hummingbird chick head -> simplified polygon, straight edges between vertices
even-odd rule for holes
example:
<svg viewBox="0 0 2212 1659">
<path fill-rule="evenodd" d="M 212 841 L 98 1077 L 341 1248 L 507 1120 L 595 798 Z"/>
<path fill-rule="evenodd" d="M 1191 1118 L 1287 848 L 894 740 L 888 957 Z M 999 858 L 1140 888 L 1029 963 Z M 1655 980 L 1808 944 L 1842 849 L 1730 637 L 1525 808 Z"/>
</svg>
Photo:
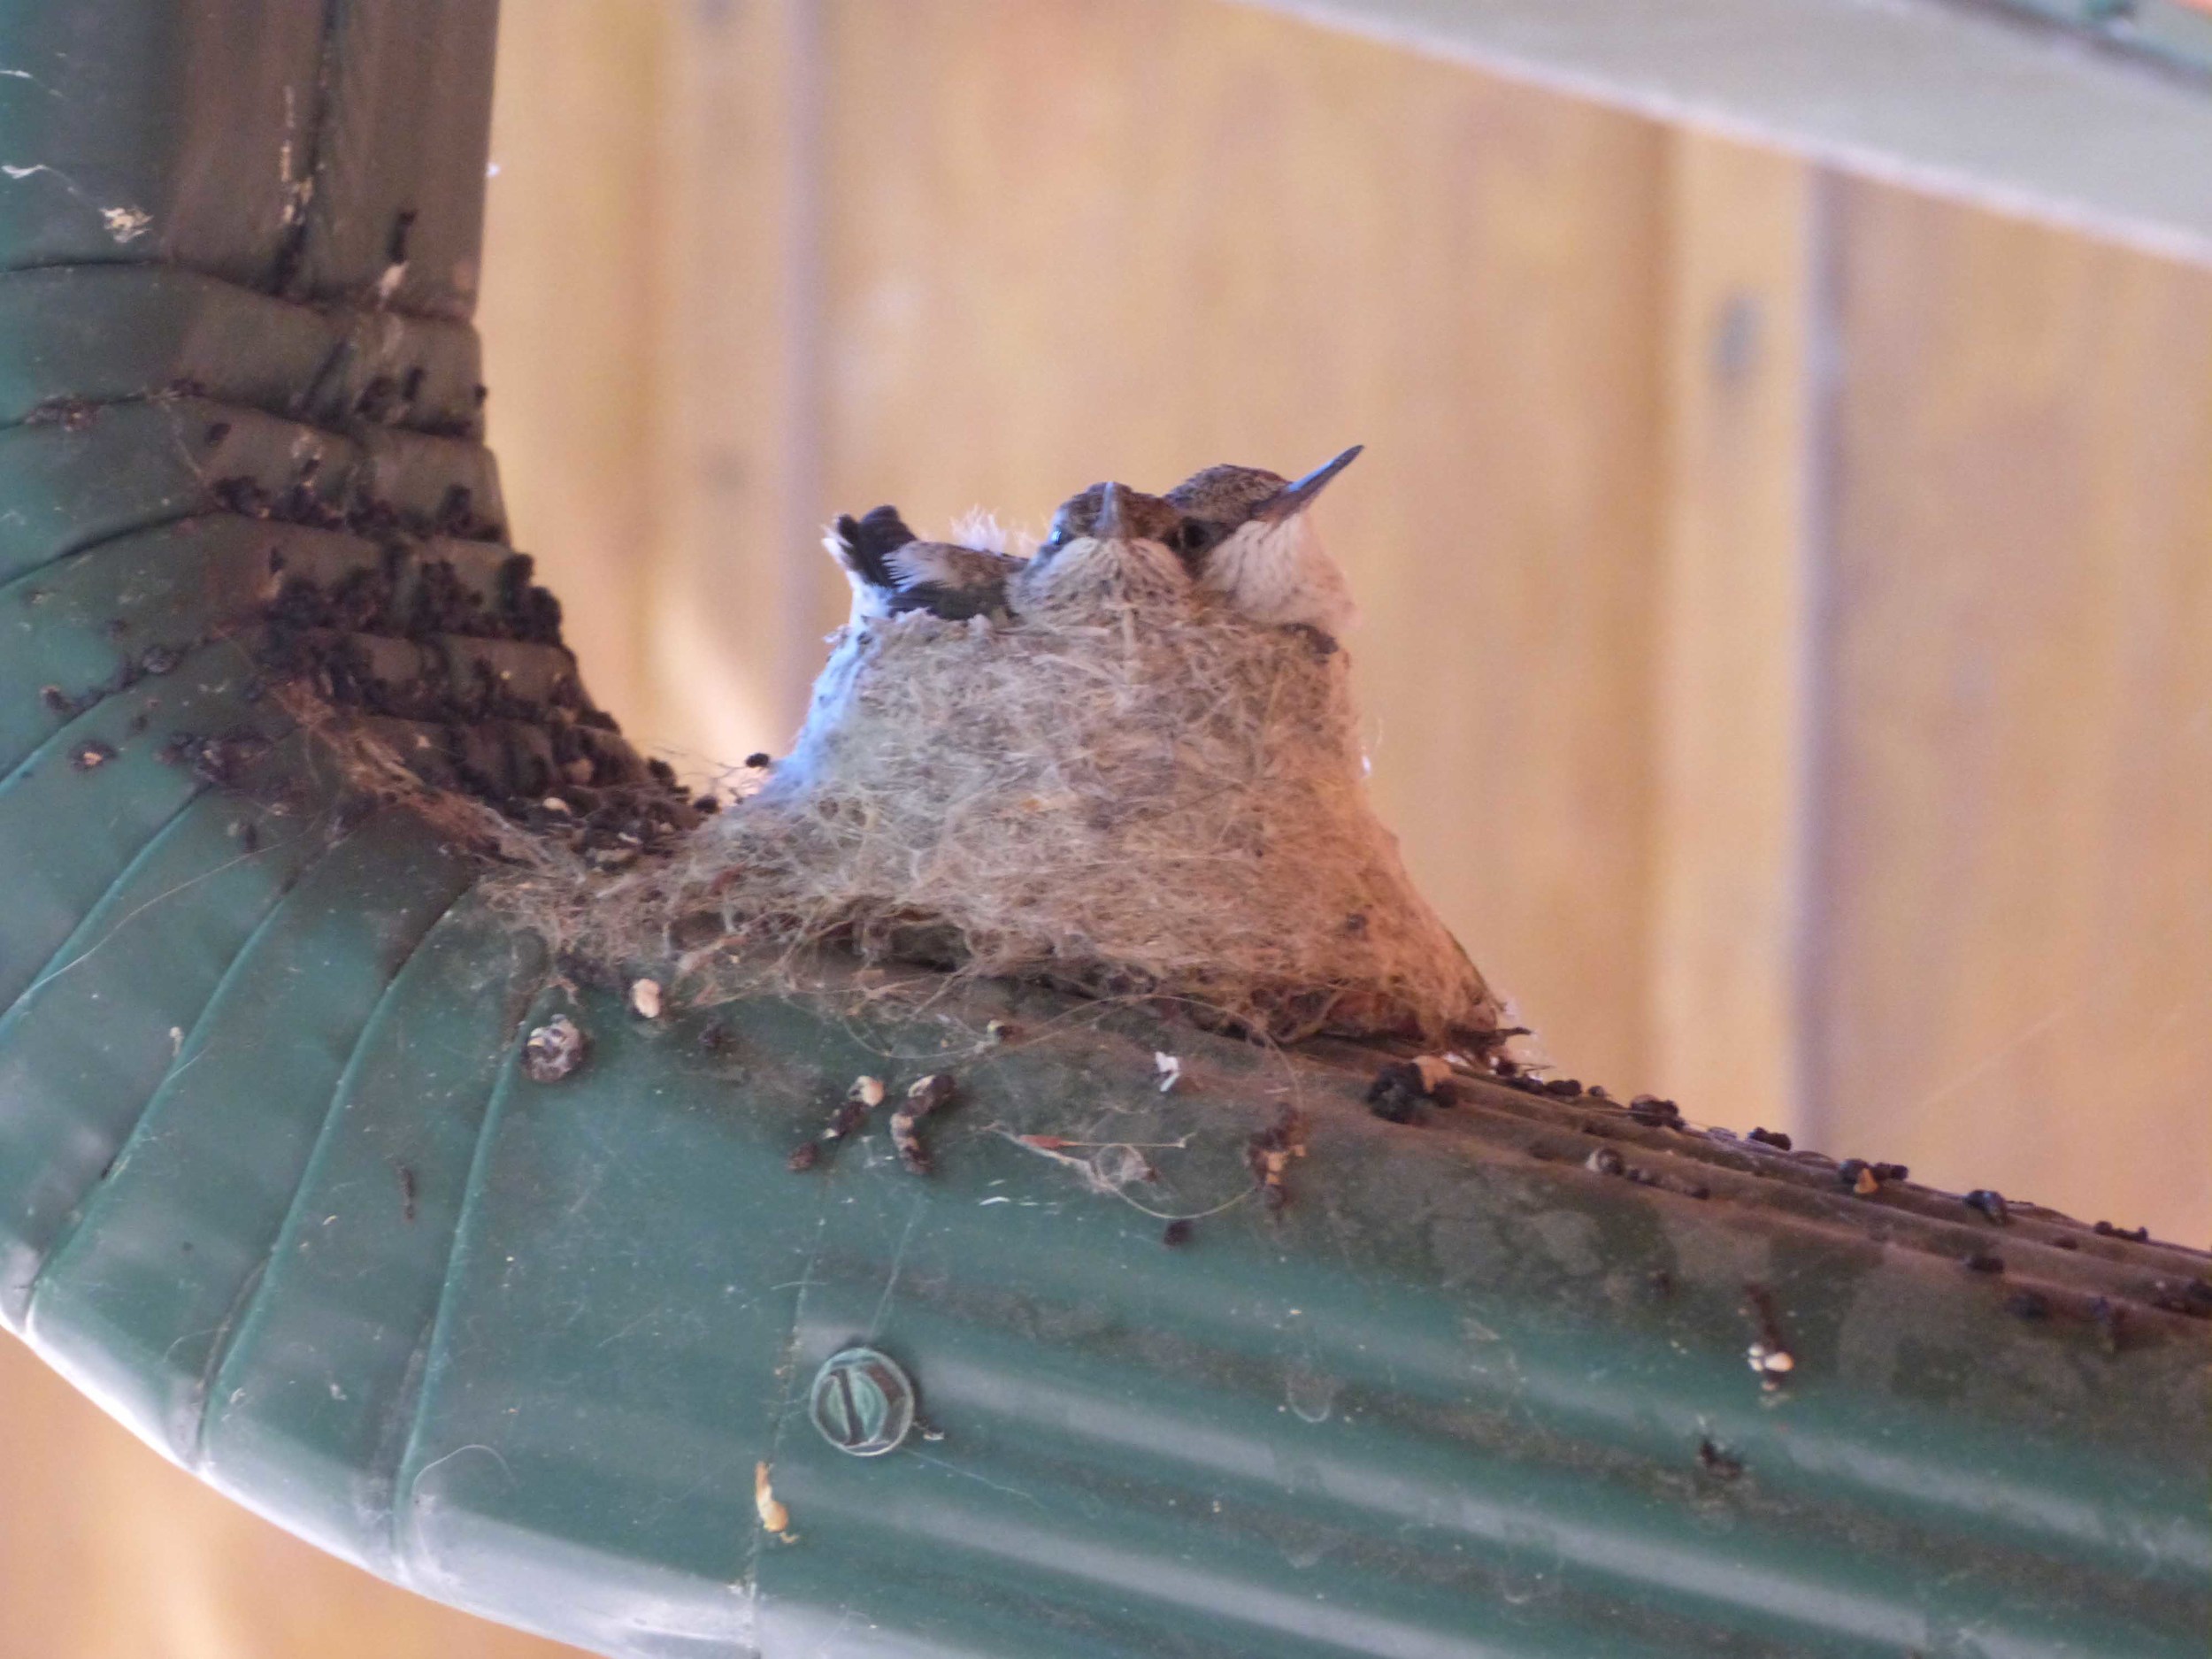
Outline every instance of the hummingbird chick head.
<svg viewBox="0 0 2212 1659">
<path fill-rule="evenodd" d="M 1110 481 L 1094 485 L 1061 504 L 1046 538 L 1013 587 L 1017 607 L 1027 613 L 1071 618 L 1089 611 L 1136 609 L 1171 611 L 1189 603 L 1191 578 L 1170 544 L 1181 526 L 1182 515 L 1162 498 Z"/>
<path fill-rule="evenodd" d="M 1168 500 L 1114 482 L 1094 483 L 1062 503 L 1055 511 L 1046 537 L 1037 549 L 1040 557 L 1054 555 L 1071 542 L 1085 539 L 1149 540 L 1170 545 L 1179 530 L 1184 514 Z"/>
<path fill-rule="evenodd" d="M 1356 445 L 1294 481 L 1266 469 L 1233 465 L 1210 466 L 1173 488 L 1164 499 L 1182 516 L 1174 545 L 1202 589 L 1221 595 L 1250 620 L 1280 626 L 1304 626 L 1333 638 L 1353 621 L 1356 611 L 1341 572 L 1322 546 L 1307 514 L 1328 483 L 1361 454 L 1363 446 Z"/>
</svg>

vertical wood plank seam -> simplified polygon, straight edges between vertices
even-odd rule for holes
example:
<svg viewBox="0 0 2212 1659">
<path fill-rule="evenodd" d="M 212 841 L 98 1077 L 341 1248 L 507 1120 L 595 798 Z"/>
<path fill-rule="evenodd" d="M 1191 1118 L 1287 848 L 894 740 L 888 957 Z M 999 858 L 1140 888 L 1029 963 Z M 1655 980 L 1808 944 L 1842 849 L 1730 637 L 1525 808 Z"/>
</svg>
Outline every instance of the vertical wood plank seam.
<svg viewBox="0 0 2212 1659">
<path fill-rule="evenodd" d="M 1793 746 L 1798 772 L 1793 792 L 1800 814 L 1792 863 L 1791 941 L 1794 1040 L 1790 1058 L 1793 1090 L 1808 1143 L 1830 1147 L 1841 1126 L 1826 1063 L 1833 1012 L 1832 833 L 1839 715 L 1834 690 L 1839 643 L 1838 518 L 1842 495 L 1841 415 L 1847 383 L 1844 356 L 1842 181 L 1831 167 L 1811 169 L 1807 188 L 1805 338 L 1805 444 L 1799 557 L 1801 575 L 1800 741 Z"/>
<path fill-rule="evenodd" d="M 1816 535 L 1808 519 L 1814 470 L 1811 170 L 1793 158 L 1699 134 L 1676 134 L 1669 158 L 1672 214 L 1666 334 L 1669 490 L 1661 604 L 1657 616 L 1658 774 L 1654 892 L 1656 949 L 1650 982 L 1659 1087 L 1688 1101 L 1707 1121 L 1802 1133 L 1799 1021 L 1810 598 L 1807 583 Z"/>
</svg>

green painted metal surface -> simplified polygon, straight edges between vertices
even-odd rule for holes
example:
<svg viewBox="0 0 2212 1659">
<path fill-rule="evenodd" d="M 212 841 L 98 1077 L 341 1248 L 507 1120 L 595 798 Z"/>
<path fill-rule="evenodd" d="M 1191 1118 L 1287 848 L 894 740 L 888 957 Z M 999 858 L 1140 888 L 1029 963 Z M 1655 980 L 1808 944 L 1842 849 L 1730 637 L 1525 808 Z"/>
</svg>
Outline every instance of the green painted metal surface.
<svg viewBox="0 0 2212 1659">
<path fill-rule="evenodd" d="M 464 324 L 480 195 L 491 5 L 9 4 L 0 12 L 2 148 L 37 172 L 0 182 L 0 1317 L 165 1455 L 316 1543 L 428 1594 L 616 1655 L 2199 1655 L 2212 1624 L 2207 1258 L 2015 1208 L 2007 1222 L 1901 1182 L 1859 1197 L 1822 1161 L 1471 1081 L 1412 1125 L 1366 1111 L 1371 1052 L 1273 1053 L 1125 1010 L 992 987 L 926 997 L 825 961 L 810 989 L 639 1020 L 614 987 L 572 988 L 486 907 L 472 867 L 407 812 L 357 803 L 267 686 L 254 621 L 281 574 L 424 585 L 434 561 L 488 597 L 507 579 L 504 547 L 442 534 L 454 487 L 495 520 L 496 476 L 475 439 L 475 342 Z M 918 1428 L 882 1456 L 852 1457 L 814 1426 L 816 1371 L 855 1344 L 895 1360 L 918 1392 Z M 930 1071 L 955 1079 L 927 1178 L 905 1170 L 877 1119 L 803 1172 L 787 1165 L 861 1073 L 903 1085 Z M 1290 1104 L 1307 1123 L 1279 1213 L 1255 1195 L 1246 1148 Z M 553 1084 L 519 1070 L 524 1034 L 558 1011 L 589 1034 L 587 1064 Z M 553 647 L 447 636 L 422 657 L 557 679 Z M 319 182 L 305 216 L 267 192 L 288 143 Z M 1118 1187 L 1085 1176 L 1141 1153 L 1155 1178 Z M 104 228 L 111 196 L 150 215 L 127 244 Z M 1774 1390 L 1746 1361 L 1757 1341 L 1795 1362 Z M 410 273 L 388 280 L 391 230 L 409 212 Z M 754 1477 L 764 1463 L 786 1526 L 764 1529 Z M 190 69 L 233 38 L 252 40 L 219 77 Z M 1182 1056 L 1184 1082 L 1161 1094 L 1154 1051 Z"/>
</svg>

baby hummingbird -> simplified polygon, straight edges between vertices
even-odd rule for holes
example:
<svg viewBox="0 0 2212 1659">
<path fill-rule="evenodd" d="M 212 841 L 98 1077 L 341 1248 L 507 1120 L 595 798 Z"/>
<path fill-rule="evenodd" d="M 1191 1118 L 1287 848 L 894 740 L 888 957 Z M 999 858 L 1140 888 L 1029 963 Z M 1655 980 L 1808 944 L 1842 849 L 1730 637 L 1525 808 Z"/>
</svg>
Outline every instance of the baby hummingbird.
<svg viewBox="0 0 2212 1659">
<path fill-rule="evenodd" d="M 1353 621 L 1356 608 L 1341 572 L 1322 547 L 1306 514 L 1326 485 L 1363 451 L 1356 444 L 1294 481 L 1262 468 L 1219 465 L 1200 472 L 1169 491 L 1164 498 L 1184 519 L 1172 542 L 1202 588 L 1224 595 L 1241 614 L 1258 623 L 1310 626 L 1333 639 Z"/>
<path fill-rule="evenodd" d="M 1046 608 L 1063 612 L 1100 604 L 1147 604 L 1187 595 L 1192 582 L 1173 545 L 1183 523 L 1182 514 L 1163 499 L 1112 481 L 1094 485 L 1066 501 L 1056 511 L 1048 534 L 1012 588 L 1018 612 Z"/>
<path fill-rule="evenodd" d="M 895 508 L 885 504 L 859 518 L 840 516 L 825 544 L 844 570 L 854 590 L 856 618 L 884 618 L 921 609 L 950 621 L 1005 611 L 1008 578 L 1024 567 L 1025 561 L 1008 555 L 917 537 Z"/>
<path fill-rule="evenodd" d="M 1057 508 L 1044 541 L 1038 548 L 1037 557 L 1045 558 L 1076 541 L 1087 538 L 1156 541 L 1172 547 L 1183 522 L 1183 513 L 1163 498 L 1111 482 L 1093 484 Z"/>
</svg>

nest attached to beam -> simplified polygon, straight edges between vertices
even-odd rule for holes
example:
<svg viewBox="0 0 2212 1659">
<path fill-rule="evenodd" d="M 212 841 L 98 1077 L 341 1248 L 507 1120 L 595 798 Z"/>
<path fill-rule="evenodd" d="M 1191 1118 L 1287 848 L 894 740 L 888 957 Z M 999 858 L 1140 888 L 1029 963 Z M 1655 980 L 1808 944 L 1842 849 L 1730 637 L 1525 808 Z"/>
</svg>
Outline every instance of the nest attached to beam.
<svg viewBox="0 0 2212 1659">
<path fill-rule="evenodd" d="M 1314 630 L 1256 625 L 1192 585 L 1171 554 L 1153 543 L 1112 541 L 1071 547 L 1049 603 L 952 622 L 923 611 L 856 620 L 836 637 L 796 745 L 759 787 L 692 833 L 670 854 L 613 876 L 565 873 L 537 862 L 499 884 L 515 917 L 585 958 L 636 963 L 678 957 L 680 977 L 715 964 L 771 962 L 823 940 L 970 974 L 1032 978 L 1099 995 L 1170 999 L 1211 1020 L 1285 1041 L 1318 1033 L 1397 1034 L 1487 1052 L 1504 1019 L 1481 975 L 1409 881 L 1392 837 L 1369 808 L 1345 653 Z"/>
</svg>

